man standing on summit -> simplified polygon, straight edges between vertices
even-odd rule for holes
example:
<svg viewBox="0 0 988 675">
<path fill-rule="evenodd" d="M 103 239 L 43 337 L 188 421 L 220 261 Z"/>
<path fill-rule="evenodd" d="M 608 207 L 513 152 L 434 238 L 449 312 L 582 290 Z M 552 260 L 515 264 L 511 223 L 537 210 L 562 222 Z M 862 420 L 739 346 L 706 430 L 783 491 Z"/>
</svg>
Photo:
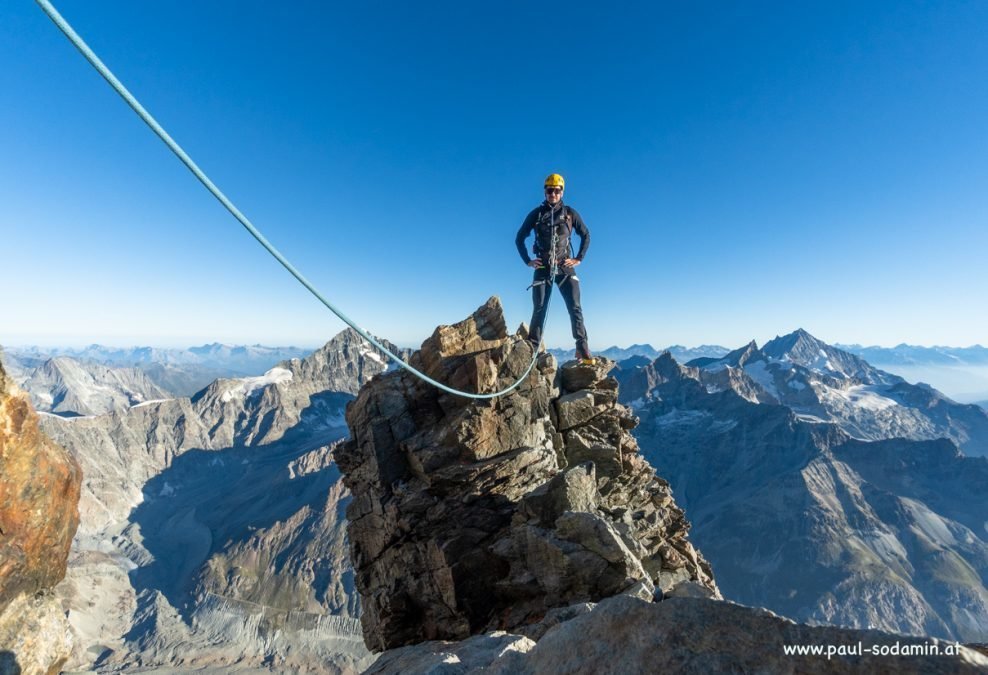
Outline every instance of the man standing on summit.
<svg viewBox="0 0 988 675">
<path fill-rule="evenodd" d="M 592 363 L 580 300 L 580 285 L 575 269 L 583 259 L 591 242 L 589 230 L 576 210 L 562 203 L 565 182 L 560 174 L 551 174 L 544 180 L 545 201 L 528 214 L 516 236 L 516 246 L 524 262 L 535 269 L 533 284 L 533 313 L 529 329 L 529 338 L 536 350 L 540 344 L 547 306 L 553 283 L 558 285 L 570 316 L 573 337 L 576 341 L 576 358 L 586 363 Z M 525 239 L 535 230 L 534 252 L 537 257 L 530 259 L 527 253 Z M 574 230 L 581 238 L 578 254 L 573 257 L 571 237 Z"/>
</svg>

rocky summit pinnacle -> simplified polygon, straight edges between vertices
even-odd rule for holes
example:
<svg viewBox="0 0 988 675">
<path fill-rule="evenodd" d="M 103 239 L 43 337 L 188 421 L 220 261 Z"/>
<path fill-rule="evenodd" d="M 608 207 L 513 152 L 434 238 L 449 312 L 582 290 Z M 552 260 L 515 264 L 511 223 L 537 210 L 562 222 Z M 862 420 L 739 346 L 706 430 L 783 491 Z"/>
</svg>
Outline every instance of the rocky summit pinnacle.
<svg viewBox="0 0 988 675">
<path fill-rule="evenodd" d="M 449 395 L 401 370 L 381 375 L 364 385 L 345 413 L 352 437 L 335 455 L 353 499 L 347 510 L 351 553 L 362 603 L 363 637 L 373 651 L 438 639 L 455 640 L 497 629 L 538 637 L 576 605 L 624 593 L 647 599 L 668 594 L 720 597 L 709 566 L 687 538 L 689 525 L 666 484 L 641 456 L 630 432 L 639 420 L 618 401 L 617 380 L 607 375 L 615 363 L 603 358 L 591 366 L 570 362 L 558 367 L 554 356 L 542 353 L 524 381 L 509 394 L 488 401 Z M 469 318 L 452 326 L 440 326 L 410 361 L 435 379 L 466 391 L 491 392 L 507 386 L 523 375 L 533 356 L 524 328 L 509 336 L 498 299 L 492 297 Z"/>
</svg>

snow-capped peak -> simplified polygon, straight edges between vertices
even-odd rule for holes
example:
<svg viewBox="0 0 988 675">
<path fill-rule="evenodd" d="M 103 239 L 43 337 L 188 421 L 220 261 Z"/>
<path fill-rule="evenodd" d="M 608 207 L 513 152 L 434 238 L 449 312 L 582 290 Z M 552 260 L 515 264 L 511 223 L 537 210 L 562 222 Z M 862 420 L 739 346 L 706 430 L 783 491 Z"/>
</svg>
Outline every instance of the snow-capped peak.
<svg viewBox="0 0 988 675">
<path fill-rule="evenodd" d="M 814 372 L 825 375 L 846 378 L 854 378 L 868 382 L 878 372 L 861 358 L 831 346 L 813 336 L 805 330 L 800 328 L 790 334 L 775 338 L 767 343 L 761 350 L 768 359 L 779 362 L 785 362 L 800 366 Z"/>
</svg>

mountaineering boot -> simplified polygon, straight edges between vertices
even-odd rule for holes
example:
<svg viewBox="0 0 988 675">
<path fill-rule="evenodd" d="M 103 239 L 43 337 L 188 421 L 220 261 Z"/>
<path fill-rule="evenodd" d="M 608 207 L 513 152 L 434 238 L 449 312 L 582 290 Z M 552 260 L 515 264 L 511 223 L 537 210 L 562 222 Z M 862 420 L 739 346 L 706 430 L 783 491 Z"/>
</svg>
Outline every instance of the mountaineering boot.
<svg viewBox="0 0 988 675">
<path fill-rule="evenodd" d="M 595 359 L 591 354 L 587 345 L 581 341 L 581 343 L 578 343 L 576 349 L 575 357 L 582 365 L 592 365 L 595 363 Z"/>
</svg>

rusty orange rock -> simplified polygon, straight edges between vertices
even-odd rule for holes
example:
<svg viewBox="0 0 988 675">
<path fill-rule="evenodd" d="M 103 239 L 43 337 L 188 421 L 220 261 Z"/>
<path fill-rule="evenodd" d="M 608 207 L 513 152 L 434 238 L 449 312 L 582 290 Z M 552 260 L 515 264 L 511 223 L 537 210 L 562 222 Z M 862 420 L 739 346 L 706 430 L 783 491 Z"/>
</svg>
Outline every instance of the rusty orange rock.
<svg viewBox="0 0 988 675">
<path fill-rule="evenodd" d="M 52 587 L 64 577 L 69 549 L 79 523 L 78 506 L 82 473 L 79 465 L 71 455 L 39 430 L 37 413 L 32 409 L 26 396 L 15 387 L 0 366 L 0 611 L 21 593 L 32 594 Z"/>
</svg>

